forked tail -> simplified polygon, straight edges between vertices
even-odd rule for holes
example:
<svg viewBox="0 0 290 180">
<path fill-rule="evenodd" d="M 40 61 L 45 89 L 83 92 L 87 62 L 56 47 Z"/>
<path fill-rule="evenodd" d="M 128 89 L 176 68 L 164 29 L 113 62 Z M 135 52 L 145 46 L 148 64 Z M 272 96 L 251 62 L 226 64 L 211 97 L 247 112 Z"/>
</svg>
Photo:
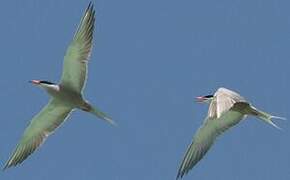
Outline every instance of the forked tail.
<svg viewBox="0 0 290 180">
<path fill-rule="evenodd" d="M 93 105 L 87 104 L 85 105 L 89 105 L 89 108 L 86 110 L 84 110 L 93 114 L 103 120 L 104 120 L 109 123 L 115 126 L 118 125 L 111 119 L 113 118 L 111 118 L 103 112 L 101 111 L 97 108 L 92 106 Z"/>
<path fill-rule="evenodd" d="M 286 120 L 286 118 L 277 116 L 274 116 L 270 114 L 259 110 L 252 106 L 251 107 L 251 115 L 257 116 L 258 118 L 271 125 L 278 129 L 282 129 L 280 127 L 275 124 L 272 120 L 273 119 L 277 119 Z"/>
</svg>

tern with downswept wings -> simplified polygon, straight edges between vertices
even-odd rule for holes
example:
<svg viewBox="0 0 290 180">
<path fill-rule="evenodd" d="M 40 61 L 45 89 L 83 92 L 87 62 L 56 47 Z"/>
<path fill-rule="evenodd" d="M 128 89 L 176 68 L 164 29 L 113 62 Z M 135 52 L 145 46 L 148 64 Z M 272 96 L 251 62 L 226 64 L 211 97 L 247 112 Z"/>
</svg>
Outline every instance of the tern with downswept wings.
<svg viewBox="0 0 290 180">
<path fill-rule="evenodd" d="M 263 111 L 259 110 L 253 106 L 237 93 L 228 89 L 224 88 L 219 88 L 214 95 L 209 95 L 205 96 L 197 97 L 197 102 L 204 102 L 209 103 L 209 107 L 208 114 L 204 121 L 203 125 L 199 128 L 193 139 L 192 143 L 189 145 L 182 161 L 179 167 L 178 173 L 176 179 L 182 178 L 186 174 L 200 161 L 210 148 L 213 144 L 216 138 L 224 132 L 237 124 L 248 115 L 254 116 L 271 125 L 276 128 L 280 129 L 272 120 L 273 118 L 280 119 L 285 119 L 285 118 L 274 116 Z"/>
</svg>

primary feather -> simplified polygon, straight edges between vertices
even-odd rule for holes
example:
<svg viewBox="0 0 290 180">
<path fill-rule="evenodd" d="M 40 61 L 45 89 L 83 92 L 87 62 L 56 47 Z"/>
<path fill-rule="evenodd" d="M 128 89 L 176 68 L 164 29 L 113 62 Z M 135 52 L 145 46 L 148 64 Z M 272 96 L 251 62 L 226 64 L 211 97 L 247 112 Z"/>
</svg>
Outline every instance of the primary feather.
<svg viewBox="0 0 290 180">
<path fill-rule="evenodd" d="M 200 161 L 210 148 L 218 136 L 228 129 L 232 127 L 241 121 L 244 116 L 245 115 L 240 112 L 236 111 L 232 108 L 227 112 L 225 113 L 218 119 L 208 116 L 205 120 L 204 124 L 200 127 L 194 137 L 192 142 L 188 147 L 181 164 L 178 171 L 177 179 L 182 177 L 186 174 Z"/>
<path fill-rule="evenodd" d="M 10 158 L 5 165 L 4 169 L 14 166 L 21 163 L 41 145 L 52 132 L 64 122 L 66 118 L 73 109 L 64 105 L 60 102 L 54 99 L 52 99 L 31 121 L 29 125 L 26 129 L 23 135 L 14 152 Z"/>
<path fill-rule="evenodd" d="M 68 48 L 66 54 L 64 58 L 63 71 L 62 77 L 60 83 L 62 85 L 70 88 L 78 92 L 82 92 L 84 86 L 86 81 L 87 75 L 87 65 L 89 57 L 91 53 L 93 36 L 95 16 L 95 12 L 91 3 L 86 10 L 84 15 L 71 43 Z"/>
</svg>

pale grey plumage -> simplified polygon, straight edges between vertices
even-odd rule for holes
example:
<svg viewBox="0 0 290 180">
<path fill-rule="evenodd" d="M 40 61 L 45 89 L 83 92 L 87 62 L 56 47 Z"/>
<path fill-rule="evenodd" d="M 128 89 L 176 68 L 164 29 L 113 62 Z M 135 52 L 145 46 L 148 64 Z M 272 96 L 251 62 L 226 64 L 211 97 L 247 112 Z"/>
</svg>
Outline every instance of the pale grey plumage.
<svg viewBox="0 0 290 180">
<path fill-rule="evenodd" d="M 87 74 L 87 66 L 89 57 L 91 53 L 93 36 L 94 25 L 95 17 L 95 12 L 92 5 L 89 5 L 79 25 L 75 34 L 72 42 L 69 46 L 67 50 L 66 54 L 64 58 L 63 72 L 60 84 L 61 85 L 68 87 L 78 92 L 82 92 L 84 86 L 86 82 Z"/>
<path fill-rule="evenodd" d="M 53 131 L 63 123 L 70 112 L 73 109 L 64 105 L 59 101 L 52 99 L 31 121 L 29 125 L 26 129 L 22 137 L 20 142 L 17 146 L 13 154 L 7 162 L 5 168 L 17 165 L 23 161 L 38 148 Z"/>
<path fill-rule="evenodd" d="M 188 147 L 181 164 L 180 164 L 178 172 L 176 179 L 181 178 L 186 174 L 200 161 L 210 148 L 218 136 L 228 129 L 236 125 L 237 124 L 248 115 L 253 115 L 274 126 L 274 127 L 278 127 L 270 120 L 273 118 L 280 118 L 258 110 L 247 102 L 244 98 L 235 92 L 224 88 L 219 88 L 213 97 L 210 103 L 207 117 L 204 121 L 203 125 L 199 128 L 194 137 L 192 143 Z"/>
<path fill-rule="evenodd" d="M 46 81 L 32 80 L 31 82 L 38 85 L 47 91 L 52 97 L 49 103 L 34 117 L 29 125 L 26 129 L 21 139 L 12 155 L 6 163 L 4 169 L 21 163 L 41 145 L 50 134 L 54 132 L 56 128 L 60 126 L 65 120 L 73 109 L 78 108 L 91 113 L 112 124 L 115 124 L 107 115 L 91 105 L 87 101 L 83 99 L 82 91 L 84 87 L 87 76 L 87 63 L 91 52 L 95 17 L 95 12 L 91 2 L 86 10 L 71 44 L 69 46 L 64 59 L 63 74 L 59 85 Z"/>
<path fill-rule="evenodd" d="M 215 94 L 214 93 L 214 97 L 211 102 L 209 106 L 208 115 L 208 117 L 213 118 L 220 118 L 222 114 L 223 113 L 229 110 L 237 102 L 246 102 L 246 100 L 241 96 L 235 92 L 227 89 L 225 88 L 219 88 Z"/>
</svg>

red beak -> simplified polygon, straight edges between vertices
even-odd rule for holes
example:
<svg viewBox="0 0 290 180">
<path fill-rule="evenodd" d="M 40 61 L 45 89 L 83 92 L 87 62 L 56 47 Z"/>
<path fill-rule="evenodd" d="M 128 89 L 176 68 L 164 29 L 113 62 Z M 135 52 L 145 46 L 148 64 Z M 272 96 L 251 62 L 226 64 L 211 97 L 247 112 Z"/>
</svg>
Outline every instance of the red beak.
<svg viewBox="0 0 290 180">
<path fill-rule="evenodd" d="M 40 81 L 38 80 L 33 80 L 29 81 L 29 82 L 36 85 L 40 84 Z"/>
<path fill-rule="evenodd" d="M 204 96 L 200 96 L 196 97 L 196 102 L 199 102 L 200 103 L 204 101 L 205 100 Z"/>
</svg>

